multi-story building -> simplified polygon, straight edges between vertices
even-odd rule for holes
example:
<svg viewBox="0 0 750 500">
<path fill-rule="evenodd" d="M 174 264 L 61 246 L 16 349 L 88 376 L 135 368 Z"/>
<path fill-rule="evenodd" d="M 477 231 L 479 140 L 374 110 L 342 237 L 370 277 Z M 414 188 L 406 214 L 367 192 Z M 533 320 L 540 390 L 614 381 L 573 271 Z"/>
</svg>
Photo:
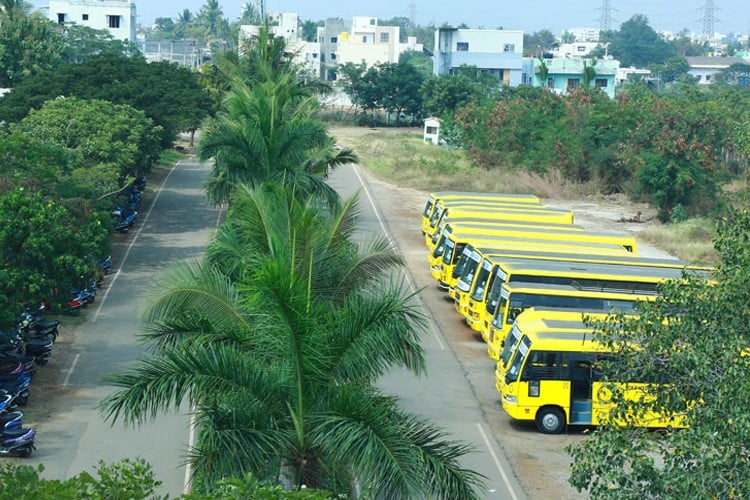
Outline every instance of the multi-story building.
<svg viewBox="0 0 750 500">
<path fill-rule="evenodd" d="M 350 24 L 340 19 L 327 19 L 324 26 L 318 28 L 318 38 L 321 48 L 321 78 L 328 80 L 336 80 L 336 67 L 340 64 L 352 63 L 357 64 L 363 63 L 368 67 L 383 63 L 397 63 L 402 53 L 409 50 L 421 52 L 423 48 L 422 44 L 418 44 L 415 37 L 408 37 L 406 43 L 400 43 L 401 32 L 399 26 L 380 26 L 376 17 L 355 16 Z"/>
<path fill-rule="evenodd" d="M 522 72 L 523 64 L 523 32 L 519 30 L 494 30 L 472 29 L 438 28 L 435 32 L 435 46 L 433 70 L 434 75 L 452 74 L 459 71 L 462 66 L 475 67 L 478 72 L 485 73 L 497 78 L 499 85 L 512 86 L 519 86 L 523 80 Z"/>
<path fill-rule="evenodd" d="M 48 18 L 54 22 L 61 24 L 75 24 L 99 30 L 106 30 L 110 32 L 114 39 L 136 43 L 136 6 L 134 0 L 49 0 Z"/>
<path fill-rule="evenodd" d="M 310 78 L 320 78 L 320 44 L 316 42 L 308 42 L 300 39 L 298 14 L 294 13 L 268 13 L 272 35 L 285 39 L 287 52 L 291 55 L 293 62 L 303 68 Z M 240 50 L 242 50 L 242 41 L 258 36 L 259 27 L 255 25 L 240 25 L 239 42 Z"/>
</svg>

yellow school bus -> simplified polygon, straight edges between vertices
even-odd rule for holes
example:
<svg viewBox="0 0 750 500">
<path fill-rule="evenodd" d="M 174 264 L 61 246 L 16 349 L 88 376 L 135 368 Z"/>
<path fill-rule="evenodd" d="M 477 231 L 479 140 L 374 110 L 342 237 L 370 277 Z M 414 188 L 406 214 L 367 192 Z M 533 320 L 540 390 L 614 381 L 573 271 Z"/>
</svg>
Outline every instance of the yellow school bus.
<svg viewBox="0 0 750 500">
<path fill-rule="evenodd" d="M 512 220 L 520 220 L 528 222 L 535 222 L 561 224 L 573 224 L 573 215 L 571 211 L 543 206 L 535 208 L 517 207 L 466 206 L 447 207 L 440 211 L 440 216 L 434 214 L 430 221 L 430 226 L 425 235 L 425 241 L 428 242 L 428 235 L 434 235 L 434 231 L 445 221 L 472 218 L 481 221 L 490 221 L 499 219 Z"/>
<path fill-rule="evenodd" d="M 487 330 L 486 336 L 489 332 L 489 326 L 500 296 L 502 284 L 520 281 L 553 284 L 576 284 L 588 286 L 597 286 L 612 290 L 655 289 L 657 284 L 670 279 L 681 279 L 684 272 L 693 273 L 705 279 L 709 279 L 712 269 L 706 266 L 695 266 L 681 260 L 644 258 L 627 255 L 571 255 L 559 254 L 554 259 L 531 256 L 522 257 L 498 256 L 483 259 L 481 264 L 477 264 L 479 270 L 472 276 L 467 274 L 463 281 L 472 278 L 471 283 L 463 283 L 462 287 L 468 291 L 461 308 L 466 318 L 467 324 L 475 331 Z"/>
<path fill-rule="evenodd" d="M 438 281 L 441 289 L 448 290 L 450 286 L 455 286 L 459 274 L 454 273 L 454 269 L 467 245 L 471 244 L 476 247 L 495 248 L 501 250 L 510 249 L 530 249 L 547 251 L 575 253 L 598 252 L 604 253 L 621 252 L 626 253 L 623 246 L 615 243 L 600 243 L 593 240 L 588 241 L 583 237 L 587 232 L 580 232 L 581 237 L 571 241 L 555 238 L 548 238 L 546 232 L 530 233 L 524 237 L 507 234 L 487 235 L 471 232 L 454 230 L 449 234 L 445 234 L 439 241 L 433 252 L 429 257 L 431 273 Z"/>
<path fill-rule="evenodd" d="M 502 283 L 499 300 L 487 335 L 482 330 L 482 336 L 488 345 L 487 351 L 491 359 L 499 360 L 501 346 L 515 319 L 526 309 L 531 307 L 599 311 L 603 313 L 614 311 L 631 313 L 639 301 L 650 301 L 655 299 L 656 291 L 648 284 L 626 290 L 616 288 L 614 289 L 596 285 L 532 283 L 526 282 Z"/>
<path fill-rule="evenodd" d="M 460 202 L 483 201 L 493 201 L 509 203 L 515 203 L 521 205 L 538 205 L 541 203 L 538 197 L 531 195 L 499 193 L 460 192 L 452 191 L 444 191 L 440 192 L 434 192 L 429 194 L 422 216 L 422 230 L 423 234 L 427 232 L 430 226 L 430 219 L 437 210 L 439 202 L 446 202 L 455 200 Z"/>
<path fill-rule="evenodd" d="M 465 247 L 462 255 L 454 269 L 453 278 L 457 279 L 455 286 L 450 288 L 457 311 L 465 317 L 468 325 L 475 331 L 481 331 L 481 318 L 488 289 L 495 283 L 494 277 L 499 277 L 497 287 L 503 282 L 518 281 L 529 281 L 551 283 L 570 283 L 577 279 L 597 279 L 599 283 L 605 282 L 609 286 L 614 286 L 626 280 L 617 275 L 620 268 L 614 267 L 589 266 L 587 262 L 595 263 L 597 259 L 608 259 L 612 262 L 618 262 L 618 258 L 627 258 L 629 254 L 623 249 L 616 249 L 606 253 L 601 249 L 596 249 L 597 254 L 573 254 L 557 253 L 554 259 L 538 259 L 531 251 L 524 255 L 514 255 L 506 251 L 498 251 L 494 249 L 476 248 L 470 244 Z M 624 270 L 633 280 L 650 283 L 658 282 L 662 272 Z M 681 277 L 680 271 L 673 271 L 668 277 Z"/>
<path fill-rule="evenodd" d="M 429 251 L 433 250 L 439 239 L 448 227 L 450 232 L 455 228 L 480 232 L 491 230 L 497 226 L 516 227 L 527 227 L 541 229 L 559 229 L 575 231 L 585 231 L 584 226 L 573 224 L 548 223 L 533 221 L 506 219 L 493 219 L 459 218 L 461 219 L 442 220 L 432 235 L 426 235 L 426 244 Z"/>
<path fill-rule="evenodd" d="M 535 422 L 540 432 L 551 434 L 563 432 L 568 425 L 599 425 L 608 421 L 615 404 L 612 399 L 612 393 L 615 388 L 621 390 L 626 399 L 636 401 L 648 401 L 653 384 L 638 380 L 618 380 L 614 382 L 603 382 L 597 363 L 606 358 L 615 355 L 612 348 L 594 339 L 591 329 L 581 321 L 562 320 L 550 312 L 545 319 L 536 318 L 523 321 L 521 316 L 515 327 L 519 338 L 511 353 L 507 368 L 496 383 L 504 411 L 515 420 Z M 685 426 L 684 419 L 678 416 L 666 416 L 651 412 L 632 418 L 631 423 L 637 426 L 656 428 L 677 428 Z"/>
</svg>

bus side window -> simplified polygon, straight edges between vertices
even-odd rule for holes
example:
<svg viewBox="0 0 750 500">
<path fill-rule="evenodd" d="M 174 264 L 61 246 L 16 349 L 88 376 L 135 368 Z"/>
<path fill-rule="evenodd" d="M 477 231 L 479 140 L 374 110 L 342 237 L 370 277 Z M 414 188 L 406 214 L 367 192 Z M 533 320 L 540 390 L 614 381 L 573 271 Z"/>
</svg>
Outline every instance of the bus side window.
<svg viewBox="0 0 750 500">
<path fill-rule="evenodd" d="M 507 320 L 508 323 L 512 323 L 516 318 L 519 314 L 520 315 L 523 310 L 521 307 L 515 307 L 510 309 L 509 314 Z"/>
<path fill-rule="evenodd" d="M 567 364 L 561 357 L 562 353 L 558 352 L 534 351 L 531 354 L 525 366 L 521 379 L 524 380 L 559 380 L 563 379 L 567 372 Z"/>
</svg>

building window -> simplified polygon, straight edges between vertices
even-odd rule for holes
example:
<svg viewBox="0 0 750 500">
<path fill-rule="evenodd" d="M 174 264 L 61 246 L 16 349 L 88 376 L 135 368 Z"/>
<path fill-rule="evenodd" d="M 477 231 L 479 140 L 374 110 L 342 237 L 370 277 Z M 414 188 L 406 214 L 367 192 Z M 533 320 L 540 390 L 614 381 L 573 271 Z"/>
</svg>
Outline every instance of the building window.
<svg viewBox="0 0 750 500">
<path fill-rule="evenodd" d="M 60 24 L 64 24 L 66 15 L 63 13 L 58 13 L 57 16 L 57 22 Z"/>
<path fill-rule="evenodd" d="M 368 36 L 364 35 L 362 37 L 362 43 L 367 43 L 367 37 Z"/>
<path fill-rule="evenodd" d="M 115 29 L 120 28 L 120 20 L 121 16 L 109 15 L 107 17 L 107 22 L 108 28 L 113 28 Z"/>
<path fill-rule="evenodd" d="M 372 18 L 369 20 L 369 24 L 372 26 L 376 25 L 376 19 Z"/>
<path fill-rule="evenodd" d="M 89 20 L 89 15 L 87 14 L 82 14 L 82 20 L 85 21 Z"/>
<path fill-rule="evenodd" d="M 325 54 L 320 54 L 320 58 L 321 62 L 325 62 L 326 61 Z"/>
<path fill-rule="evenodd" d="M 579 52 L 584 52 L 586 51 L 586 47 L 584 46 L 577 46 L 577 49 L 575 49 Z"/>
<path fill-rule="evenodd" d="M 554 78 L 550 77 L 547 81 L 547 87 L 550 88 L 554 88 Z"/>
<path fill-rule="evenodd" d="M 469 49 L 469 43 L 467 42 L 457 42 L 456 47 L 456 51 L 468 51 Z"/>
<path fill-rule="evenodd" d="M 330 60 L 336 60 L 336 55 L 335 53 L 331 53 L 330 58 Z"/>
<path fill-rule="evenodd" d="M 580 79 L 578 78 L 569 78 L 567 82 L 567 89 L 570 90 L 577 88 L 580 86 Z"/>
<path fill-rule="evenodd" d="M 712 75 L 708 74 L 706 75 L 705 76 L 705 81 L 708 81 L 706 82 L 710 81 L 711 77 L 711 76 Z"/>
<path fill-rule="evenodd" d="M 330 42 L 331 43 L 337 43 L 337 37 L 331 37 Z"/>
<path fill-rule="evenodd" d="M 504 52 L 515 52 L 515 45 L 513 44 L 504 44 Z"/>
<path fill-rule="evenodd" d="M 606 78 L 596 78 L 595 81 L 595 87 L 600 88 L 605 88 L 609 85 Z"/>
<path fill-rule="evenodd" d="M 389 41 L 389 33 L 385 32 L 381 32 L 383 33 L 380 33 L 380 42 L 383 43 L 388 43 Z"/>
</svg>

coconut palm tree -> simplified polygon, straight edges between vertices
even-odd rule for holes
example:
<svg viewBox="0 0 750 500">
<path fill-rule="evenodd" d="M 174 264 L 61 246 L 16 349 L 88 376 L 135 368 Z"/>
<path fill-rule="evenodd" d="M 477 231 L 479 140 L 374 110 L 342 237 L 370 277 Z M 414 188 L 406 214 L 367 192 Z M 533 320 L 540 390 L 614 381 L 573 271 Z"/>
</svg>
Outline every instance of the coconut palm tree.
<svg viewBox="0 0 750 500">
<path fill-rule="evenodd" d="M 215 165 L 207 183 L 207 193 L 210 201 L 217 204 L 228 202 L 232 191 L 240 184 L 257 186 L 268 180 L 288 186 L 294 185 L 298 195 L 304 197 L 319 196 L 332 206 L 338 199 L 337 193 L 324 182 L 326 169 L 357 160 L 354 153 L 346 149 L 335 150 L 333 142 L 322 123 L 313 118 L 318 106 L 317 101 L 298 85 L 293 74 L 284 72 L 277 81 L 266 81 L 250 87 L 239 81 L 235 81 L 233 90 L 225 100 L 225 111 L 203 130 L 198 150 L 200 157 L 205 160 L 213 157 Z"/>
<path fill-rule="evenodd" d="M 260 478 L 280 481 L 285 477 L 293 484 L 326 488 L 337 493 L 351 493 L 355 487 L 373 497 L 419 497 L 474 498 L 479 475 L 459 466 L 457 460 L 470 449 L 466 445 L 448 440 L 442 430 L 399 409 L 396 401 L 371 384 L 394 366 L 402 366 L 417 374 L 425 370 L 419 335 L 424 319 L 401 284 L 389 280 L 389 272 L 400 260 L 388 251 L 386 241 L 372 242 L 373 253 L 360 250 L 349 241 L 356 217 L 356 203 L 351 200 L 330 213 L 311 200 L 303 202 L 283 187 L 265 185 L 262 189 L 238 191 L 223 231 L 202 264 L 178 267 L 164 279 L 164 290 L 145 314 L 155 354 L 124 373 L 109 378 L 120 389 L 100 405 L 108 419 L 134 423 L 187 402 L 195 407 L 200 429 L 198 442 L 188 458 L 207 487 L 226 476 L 243 476 L 249 471 Z"/>
</svg>

